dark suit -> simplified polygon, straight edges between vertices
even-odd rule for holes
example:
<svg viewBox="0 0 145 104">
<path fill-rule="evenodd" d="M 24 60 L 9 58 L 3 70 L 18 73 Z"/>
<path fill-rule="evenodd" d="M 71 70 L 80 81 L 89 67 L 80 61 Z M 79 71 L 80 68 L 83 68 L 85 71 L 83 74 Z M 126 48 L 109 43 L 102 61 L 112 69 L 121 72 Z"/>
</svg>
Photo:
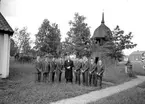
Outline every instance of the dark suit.
<svg viewBox="0 0 145 104">
<path fill-rule="evenodd" d="M 97 65 L 95 63 L 91 64 L 90 62 L 89 67 L 89 85 L 91 86 L 93 80 L 93 86 L 95 83 L 95 76 L 94 73 L 96 69 L 97 71 L 96 67 L 97 69 Z"/>
<path fill-rule="evenodd" d="M 72 60 L 66 60 L 64 63 L 65 72 L 65 76 L 66 82 L 73 82 L 73 70 L 74 64 Z"/>
<path fill-rule="evenodd" d="M 56 70 L 57 75 L 57 79 L 60 83 L 61 82 L 61 78 L 63 67 L 63 63 L 59 61 L 58 63 L 57 61 L 57 72 Z"/>
<path fill-rule="evenodd" d="M 86 65 L 84 75 L 85 73 L 85 85 L 88 86 L 89 76 L 89 62 L 85 62 L 87 63 L 84 65 Z"/>
<path fill-rule="evenodd" d="M 52 61 L 50 64 L 51 68 L 50 66 L 51 72 L 52 83 L 53 82 L 54 82 L 56 70 L 56 62 Z"/>
<path fill-rule="evenodd" d="M 78 61 L 77 63 L 76 61 L 75 68 L 75 83 L 78 83 L 80 85 L 81 84 L 80 80 L 80 76 L 81 72 L 82 63 Z"/>
<path fill-rule="evenodd" d="M 42 62 L 40 61 L 41 62 L 36 62 L 36 66 L 35 66 L 37 73 L 36 71 L 37 76 L 36 80 L 40 82 L 41 80 L 41 73 L 43 66 Z"/>
<path fill-rule="evenodd" d="M 82 71 L 82 75 L 83 79 L 82 77 L 83 81 L 83 84 L 87 86 L 88 86 L 88 82 L 89 74 L 89 65 L 88 61 L 84 63 L 83 66 Z"/>
<path fill-rule="evenodd" d="M 50 63 L 47 61 L 43 61 L 43 80 L 46 82 L 48 80 L 50 71 Z"/>
<path fill-rule="evenodd" d="M 96 73 L 96 77 L 97 81 L 96 82 L 99 80 L 99 86 L 102 87 L 102 80 L 103 74 L 105 69 L 103 65 L 98 65 L 97 68 L 98 68 Z M 97 84 L 98 83 L 96 83 L 96 84 Z"/>
<path fill-rule="evenodd" d="M 84 86 L 85 84 L 85 72 L 84 74 L 85 67 L 85 63 L 83 61 L 81 70 L 82 74 L 82 82 Z"/>
</svg>

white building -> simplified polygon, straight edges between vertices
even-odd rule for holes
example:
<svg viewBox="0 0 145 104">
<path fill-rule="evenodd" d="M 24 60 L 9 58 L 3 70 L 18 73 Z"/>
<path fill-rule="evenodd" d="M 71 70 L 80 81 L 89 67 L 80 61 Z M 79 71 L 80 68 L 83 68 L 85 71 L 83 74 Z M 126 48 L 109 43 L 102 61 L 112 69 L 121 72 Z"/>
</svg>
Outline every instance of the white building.
<svg viewBox="0 0 145 104">
<path fill-rule="evenodd" d="M 145 51 L 136 51 L 132 52 L 129 56 L 129 60 L 134 61 L 142 61 L 143 53 L 145 53 Z"/>
<path fill-rule="evenodd" d="M 0 12 L 0 78 L 5 78 L 9 76 L 9 65 L 10 51 L 10 36 L 12 36 L 14 32 L 4 17 Z"/>
</svg>

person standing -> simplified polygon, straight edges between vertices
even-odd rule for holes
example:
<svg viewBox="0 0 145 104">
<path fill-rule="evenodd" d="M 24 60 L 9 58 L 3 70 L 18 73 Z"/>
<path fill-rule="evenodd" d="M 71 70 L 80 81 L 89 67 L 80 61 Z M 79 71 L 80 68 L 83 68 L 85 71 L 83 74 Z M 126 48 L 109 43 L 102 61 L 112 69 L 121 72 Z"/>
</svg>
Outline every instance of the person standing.
<svg viewBox="0 0 145 104">
<path fill-rule="evenodd" d="M 36 71 L 37 77 L 36 79 L 39 83 L 41 80 L 41 74 L 43 66 L 41 58 L 40 58 L 36 60 L 35 66 L 37 73 Z"/>
<path fill-rule="evenodd" d="M 71 60 L 69 56 L 67 56 L 67 59 L 64 63 L 65 72 L 65 76 L 66 82 L 70 82 L 73 83 L 73 70 L 74 64 L 72 60 Z"/>
<path fill-rule="evenodd" d="M 94 85 L 94 79 L 93 78 L 95 69 L 96 71 L 97 69 L 96 70 L 97 66 L 94 60 L 95 59 L 90 59 L 89 68 L 89 83 L 90 87 L 92 84 L 92 80 Z"/>
<path fill-rule="evenodd" d="M 57 75 L 57 79 L 60 83 L 61 82 L 61 78 L 63 69 L 63 64 L 61 60 L 59 58 L 57 62 L 56 61 L 57 66 L 56 70 L 58 71 L 56 71 Z"/>
<path fill-rule="evenodd" d="M 53 58 L 50 65 L 51 67 L 50 66 L 51 70 L 51 78 L 52 82 L 54 82 L 56 70 L 56 63 L 54 58 Z"/>
<path fill-rule="evenodd" d="M 84 72 L 85 78 L 85 85 L 88 86 L 89 82 L 88 84 L 89 78 L 89 63 L 88 58 L 85 64 L 85 68 Z"/>
<path fill-rule="evenodd" d="M 85 85 L 85 72 L 84 74 L 85 70 L 86 64 L 85 66 L 86 62 L 85 60 L 82 60 L 82 66 L 81 70 L 82 78 L 82 84 Z"/>
<path fill-rule="evenodd" d="M 101 60 L 99 60 L 98 62 L 97 69 L 98 67 L 96 74 L 97 79 L 96 83 L 99 81 L 99 85 L 101 89 L 102 87 L 102 80 L 103 74 L 105 70 L 105 68 Z M 97 85 L 98 84 L 96 84 L 96 85 Z"/>
<path fill-rule="evenodd" d="M 49 62 L 48 57 L 45 57 L 43 61 L 43 73 L 42 71 L 43 75 L 43 81 L 46 81 L 44 82 L 48 81 L 50 70 L 50 66 Z"/>
<path fill-rule="evenodd" d="M 88 86 L 88 77 L 89 71 L 88 73 L 89 67 L 89 62 L 87 58 L 85 61 L 84 59 L 84 62 L 82 70 L 83 83 L 84 85 Z"/>
<path fill-rule="evenodd" d="M 74 70 L 75 82 L 77 85 L 77 75 L 76 71 L 78 66 L 78 60 L 79 59 L 75 60 L 74 65 Z"/>
<path fill-rule="evenodd" d="M 82 64 L 79 59 L 77 61 L 76 59 L 75 67 L 75 71 L 74 69 L 75 73 L 75 82 L 77 85 L 77 82 L 80 86 L 81 82 L 80 80 L 81 70 Z"/>
</svg>

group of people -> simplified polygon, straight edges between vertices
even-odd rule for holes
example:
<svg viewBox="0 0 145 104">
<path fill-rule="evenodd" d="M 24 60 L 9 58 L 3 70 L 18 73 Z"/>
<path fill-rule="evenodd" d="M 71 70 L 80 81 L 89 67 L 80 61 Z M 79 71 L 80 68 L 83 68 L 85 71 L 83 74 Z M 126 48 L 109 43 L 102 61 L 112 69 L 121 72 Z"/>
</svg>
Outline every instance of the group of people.
<svg viewBox="0 0 145 104">
<path fill-rule="evenodd" d="M 39 58 L 39 60 L 37 60 L 36 66 L 38 77 L 37 76 L 38 81 L 43 80 L 45 81 L 49 79 L 46 78 L 50 78 L 51 81 L 54 82 L 55 77 L 57 78 L 59 82 L 61 82 L 62 74 L 64 71 L 66 83 L 73 83 L 73 78 L 75 82 L 75 83 L 80 85 L 81 83 L 86 86 L 97 86 L 97 82 L 99 81 L 99 85 L 101 89 L 102 85 L 102 79 L 104 71 L 105 70 L 104 65 L 103 65 L 101 60 L 98 60 L 97 64 L 94 60 L 95 59 L 85 59 L 87 60 L 80 59 L 74 60 L 76 61 L 71 60 L 69 56 L 63 61 L 62 59 L 58 59 L 52 58 L 53 59 L 45 58 Z"/>
</svg>

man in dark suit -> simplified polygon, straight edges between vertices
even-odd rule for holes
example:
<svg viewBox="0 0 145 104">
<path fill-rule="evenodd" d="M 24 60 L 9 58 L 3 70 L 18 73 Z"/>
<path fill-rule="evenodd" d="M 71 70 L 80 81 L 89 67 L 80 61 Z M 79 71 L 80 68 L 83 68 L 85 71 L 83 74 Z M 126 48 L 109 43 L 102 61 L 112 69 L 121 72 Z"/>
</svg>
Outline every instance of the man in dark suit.
<svg viewBox="0 0 145 104">
<path fill-rule="evenodd" d="M 48 57 L 45 57 L 43 61 L 43 79 L 45 82 L 48 81 L 50 70 L 50 65 Z"/>
<path fill-rule="evenodd" d="M 72 84 L 73 80 L 73 70 L 74 64 L 72 60 L 71 61 L 70 56 L 67 56 L 67 59 L 64 63 L 65 72 L 65 76 L 66 82 L 71 82 Z"/>
<path fill-rule="evenodd" d="M 81 70 L 82 64 L 79 59 L 75 61 L 75 71 L 74 69 L 75 73 L 75 83 L 77 84 L 78 82 L 79 86 L 81 84 L 80 80 Z"/>
<path fill-rule="evenodd" d="M 57 79 L 60 83 L 61 82 L 61 78 L 63 69 L 63 64 L 61 59 L 57 59 L 59 60 L 55 63 L 57 63 L 57 69 L 56 67 L 57 71 L 56 69 Z"/>
<path fill-rule="evenodd" d="M 37 77 L 37 79 L 36 79 L 39 83 L 41 80 L 41 74 L 43 66 L 41 59 L 39 58 L 36 62 L 36 66 L 35 66 L 37 73 L 36 71 Z"/>
<path fill-rule="evenodd" d="M 85 70 L 85 66 L 86 68 L 85 61 L 86 60 L 82 60 L 82 66 L 81 70 L 82 78 L 82 84 L 85 85 L 85 72 L 84 74 Z"/>
<path fill-rule="evenodd" d="M 94 80 L 95 80 L 94 77 L 94 73 L 97 69 L 97 66 L 94 60 L 95 59 L 90 59 L 89 68 L 89 84 L 91 87 L 92 81 L 93 81 L 93 85 L 95 81 Z"/>
<path fill-rule="evenodd" d="M 97 79 L 97 82 L 99 79 L 99 85 L 101 89 L 102 87 L 102 79 L 105 68 L 101 60 L 98 61 L 98 62 L 96 75 Z"/>
<path fill-rule="evenodd" d="M 82 70 L 83 68 L 82 72 L 83 82 L 84 85 L 88 86 L 88 82 L 89 74 L 89 63 L 88 59 L 86 60 L 85 60 L 84 64 Z"/>
<path fill-rule="evenodd" d="M 54 82 L 56 70 L 56 63 L 54 58 L 53 58 L 50 64 L 51 74 L 51 76 L 52 80 L 51 78 L 52 82 Z"/>
</svg>

